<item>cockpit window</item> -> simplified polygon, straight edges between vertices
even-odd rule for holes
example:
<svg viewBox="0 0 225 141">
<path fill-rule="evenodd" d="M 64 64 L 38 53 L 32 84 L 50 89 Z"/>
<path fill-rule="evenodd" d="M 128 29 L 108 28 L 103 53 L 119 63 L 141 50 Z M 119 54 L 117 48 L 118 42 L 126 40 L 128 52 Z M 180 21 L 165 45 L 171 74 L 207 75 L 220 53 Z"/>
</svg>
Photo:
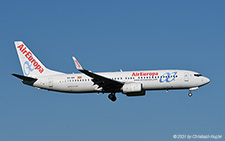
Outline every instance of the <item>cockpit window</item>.
<svg viewBox="0 0 225 141">
<path fill-rule="evenodd" d="M 202 76 L 201 74 L 195 74 L 193 75 L 197 77 Z"/>
</svg>

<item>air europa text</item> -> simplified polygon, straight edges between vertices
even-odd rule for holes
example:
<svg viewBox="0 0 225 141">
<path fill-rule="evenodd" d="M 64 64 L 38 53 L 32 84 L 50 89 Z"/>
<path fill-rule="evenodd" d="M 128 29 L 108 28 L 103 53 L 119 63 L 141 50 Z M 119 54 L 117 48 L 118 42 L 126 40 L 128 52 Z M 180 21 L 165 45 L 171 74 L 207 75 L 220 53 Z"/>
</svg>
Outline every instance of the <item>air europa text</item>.
<svg viewBox="0 0 225 141">
<path fill-rule="evenodd" d="M 151 72 L 147 73 L 143 72 L 138 73 L 140 72 L 134 72 L 133 71 L 132 76 L 153 76 L 158 75 L 158 72 Z"/>
<path fill-rule="evenodd" d="M 37 70 L 41 73 L 43 73 L 44 70 L 32 56 L 34 55 L 29 51 L 25 50 L 27 49 L 25 45 L 24 47 L 24 44 L 22 44 L 17 47 L 18 49 L 19 47 L 19 51 L 20 50 L 23 55 L 24 53 L 24 55 L 34 67 L 35 69 L 36 70 Z"/>
</svg>

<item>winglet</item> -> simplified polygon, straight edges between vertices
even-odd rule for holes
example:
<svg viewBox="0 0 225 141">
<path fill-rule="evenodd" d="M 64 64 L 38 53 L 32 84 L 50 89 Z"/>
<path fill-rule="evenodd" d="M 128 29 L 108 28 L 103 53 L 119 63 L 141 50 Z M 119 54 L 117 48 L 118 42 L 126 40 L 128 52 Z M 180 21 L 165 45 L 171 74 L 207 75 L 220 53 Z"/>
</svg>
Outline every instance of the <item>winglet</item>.
<svg viewBox="0 0 225 141">
<path fill-rule="evenodd" d="M 75 57 L 72 57 L 74 61 L 75 65 L 78 70 L 85 70 L 83 68 L 79 63 Z"/>
</svg>

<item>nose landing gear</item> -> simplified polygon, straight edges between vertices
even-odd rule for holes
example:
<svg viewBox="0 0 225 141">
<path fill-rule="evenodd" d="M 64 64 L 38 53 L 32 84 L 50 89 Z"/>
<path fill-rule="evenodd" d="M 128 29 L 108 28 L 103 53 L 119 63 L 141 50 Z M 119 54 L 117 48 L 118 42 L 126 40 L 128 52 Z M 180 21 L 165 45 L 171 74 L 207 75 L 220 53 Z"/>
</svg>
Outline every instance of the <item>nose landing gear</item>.
<svg viewBox="0 0 225 141">
<path fill-rule="evenodd" d="M 117 98 L 116 99 L 115 93 L 112 93 L 108 95 L 108 97 L 111 101 L 115 102 Z"/>
<path fill-rule="evenodd" d="M 200 89 L 198 88 L 200 87 L 194 87 L 189 89 L 189 93 L 188 96 L 191 97 L 192 95 L 191 91 L 196 90 Z"/>
<path fill-rule="evenodd" d="M 192 95 L 192 94 L 190 90 L 188 96 L 191 97 Z"/>
</svg>

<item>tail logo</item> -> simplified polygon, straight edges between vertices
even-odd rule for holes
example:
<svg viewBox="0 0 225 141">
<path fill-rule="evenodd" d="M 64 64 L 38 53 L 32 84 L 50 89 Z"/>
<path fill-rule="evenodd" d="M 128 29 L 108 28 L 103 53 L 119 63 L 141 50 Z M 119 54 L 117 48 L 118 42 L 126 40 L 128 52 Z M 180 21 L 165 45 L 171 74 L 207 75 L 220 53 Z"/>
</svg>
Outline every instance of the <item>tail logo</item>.
<svg viewBox="0 0 225 141">
<path fill-rule="evenodd" d="M 29 76 L 30 72 L 31 72 L 35 69 L 33 68 L 35 67 L 31 68 L 32 67 L 32 63 L 31 65 L 27 60 L 24 64 L 23 69 L 23 73 L 24 71 L 25 76 Z"/>
<path fill-rule="evenodd" d="M 40 71 L 38 72 L 43 73 L 44 70 L 34 58 L 32 57 L 33 55 L 31 52 L 26 50 L 27 49 L 25 45 L 24 47 L 24 44 L 22 44 L 16 47 L 20 50 L 20 52 L 29 60 L 25 62 L 24 65 L 24 74 L 28 74 L 29 75 L 34 69 Z M 33 69 L 30 67 L 33 66 Z M 29 71 L 26 71 L 27 68 Z"/>
</svg>

